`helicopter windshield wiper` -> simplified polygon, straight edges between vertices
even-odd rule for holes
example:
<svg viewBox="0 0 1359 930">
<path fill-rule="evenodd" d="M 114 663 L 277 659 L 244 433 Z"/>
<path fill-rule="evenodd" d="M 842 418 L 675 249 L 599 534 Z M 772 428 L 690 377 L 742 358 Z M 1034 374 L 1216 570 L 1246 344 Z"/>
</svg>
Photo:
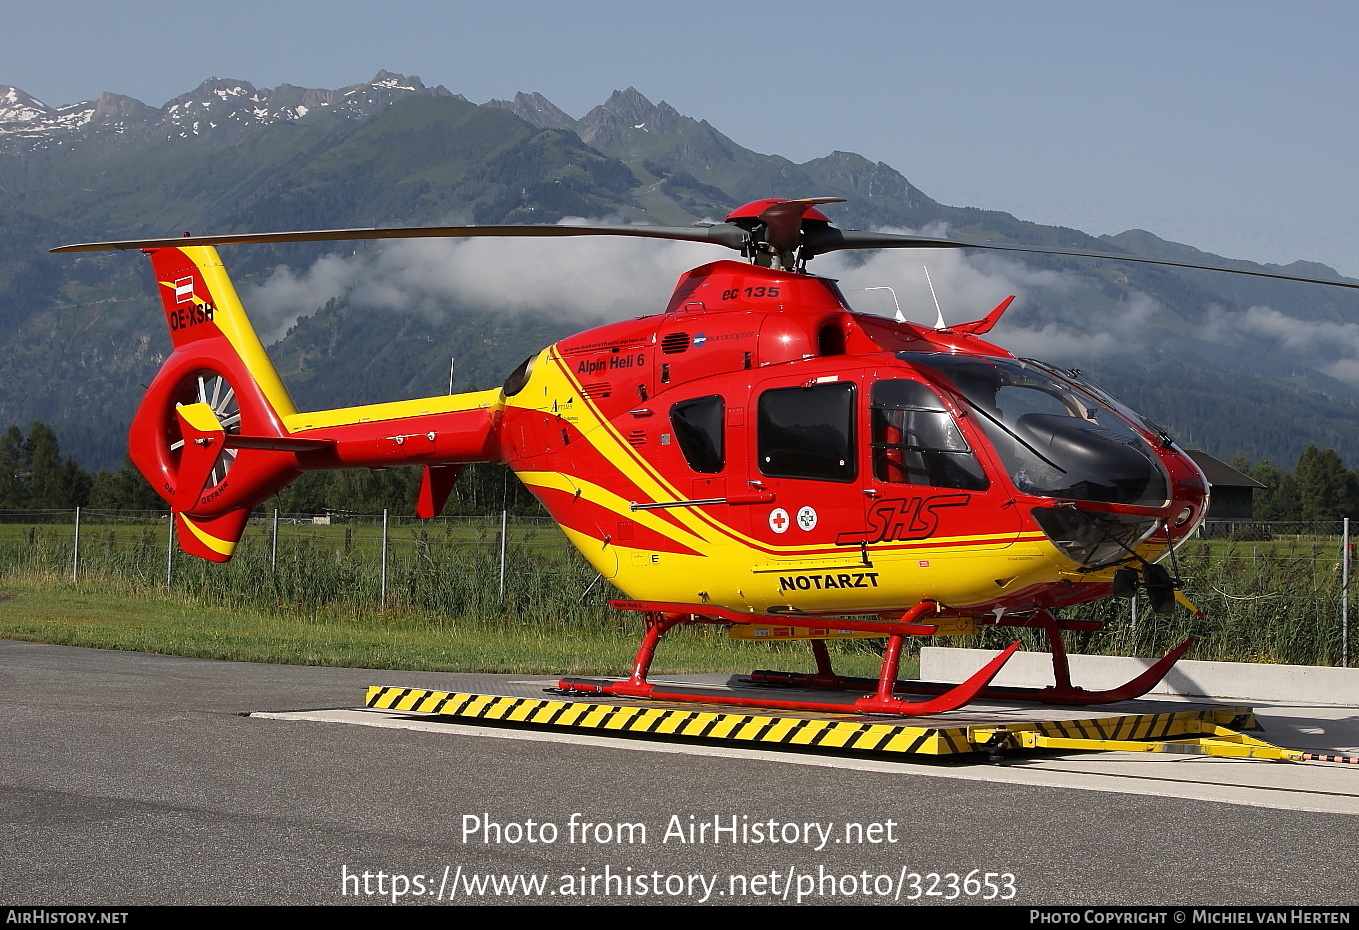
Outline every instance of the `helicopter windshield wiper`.
<svg viewBox="0 0 1359 930">
<path fill-rule="evenodd" d="M 1064 475 L 1069 472 L 1044 455 L 1035 447 L 1008 427 L 1005 423 L 977 404 L 964 394 L 959 394 L 969 407 L 999 427 L 1006 433 L 1022 445 L 1043 462 Z"/>
</svg>

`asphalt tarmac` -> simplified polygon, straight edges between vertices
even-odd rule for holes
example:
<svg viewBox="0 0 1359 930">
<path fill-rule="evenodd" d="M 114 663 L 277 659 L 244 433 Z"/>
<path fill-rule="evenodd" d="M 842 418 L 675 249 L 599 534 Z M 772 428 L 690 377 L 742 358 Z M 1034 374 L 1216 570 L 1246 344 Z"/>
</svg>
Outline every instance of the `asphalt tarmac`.
<svg viewBox="0 0 1359 930">
<path fill-rule="evenodd" d="M 699 904 L 1009 903 L 1025 905 L 1359 905 L 1359 766 L 1110 755 L 1051 756 L 1004 766 L 928 764 L 610 739 L 402 720 L 357 709 L 369 684 L 466 690 L 478 676 L 244 664 L 0 641 L 0 819 L 0 905 L 103 906 L 151 904 Z M 1259 708 L 1269 739 L 1285 746 L 1353 751 L 1359 740 L 1359 711 L 1346 708 Z"/>
</svg>

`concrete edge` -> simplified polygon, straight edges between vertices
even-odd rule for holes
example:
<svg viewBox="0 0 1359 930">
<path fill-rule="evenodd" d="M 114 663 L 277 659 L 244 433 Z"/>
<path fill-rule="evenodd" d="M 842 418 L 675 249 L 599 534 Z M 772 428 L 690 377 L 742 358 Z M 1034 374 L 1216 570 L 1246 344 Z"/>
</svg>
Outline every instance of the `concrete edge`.
<svg viewBox="0 0 1359 930">
<path fill-rule="evenodd" d="M 1150 694 L 1313 705 L 1359 706 L 1359 668 L 1318 667 L 1181 660 Z M 1074 655 L 1069 657 L 1073 685 L 1090 690 L 1108 689 L 1124 683 L 1155 663 L 1155 659 Z M 999 651 L 927 646 L 921 649 L 921 679 L 958 683 L 974 673 Z M 1051 658 L 1049 653 L 1016 652 L 994 681 L 997 686 L 1045 688 L 1053 683 Z"/>
</svg>

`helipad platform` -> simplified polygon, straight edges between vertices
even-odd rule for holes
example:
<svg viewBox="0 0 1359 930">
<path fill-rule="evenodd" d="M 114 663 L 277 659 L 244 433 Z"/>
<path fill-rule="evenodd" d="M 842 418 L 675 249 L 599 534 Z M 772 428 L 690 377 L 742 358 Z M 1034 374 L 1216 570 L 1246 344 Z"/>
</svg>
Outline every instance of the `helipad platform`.
<svg viewBox="0 0 1359 930">
<path fill-rule="evenodd" d="M 1095 708 L 979 701 L 957 711 L 925 717 L 866 715 L 847 707 L 846 714 L 762 709 L 747 711 L 729 706 L 553 692 L 557 679 L 489 682 L 475 691 L 452 692 L 396 687 L 369 687 L 365 703 L 370 708 L 494 725 L 565 729 L 640 737 L 782 747 L 793 750 L 951 757 L 984 752 L 994 759 L 1007 750 L 1046 748 L 1108 749 L 1282 758 L 1262 750 L 1281 751 L 1239 733 L 1256 727 L 1251 707 L 1135 700 Z M 859 694 L 758 685 L 738 675 L 687 675 L 651 679 L 668 690 L 692 694 L 772 696 L 851 703 Z M 1229 749 L 1204 752 L 1203 743 L 1216 743 Z"/>
</svg>

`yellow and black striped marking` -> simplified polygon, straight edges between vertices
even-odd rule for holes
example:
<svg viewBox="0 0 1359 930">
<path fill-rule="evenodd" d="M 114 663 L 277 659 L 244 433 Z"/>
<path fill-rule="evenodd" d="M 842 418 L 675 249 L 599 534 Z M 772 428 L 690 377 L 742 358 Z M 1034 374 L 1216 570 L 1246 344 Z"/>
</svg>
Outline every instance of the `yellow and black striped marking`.
<svg viewBox="0 0 1359 930">
<path fill-rule="evenodd" d="M 755 714 L 693 705 L 611 698 L 580 700 L 450 692 L 377 686 L 368 688 L 365 704 L 368 708 L 457 718 L 589 730 L 800 747 L 937 756 L 978 752 L 999 730 L 1014 734 L 1035 729 L 1047 736 L 1088 740 L 1154 740 L 1197 735 L 1229 720 L 1240 726 L 1245 709 L 1194 710 L 1177 713 L 1139 714 L 1113 713 L 1105 717 L 983 726 L 944 722 L 925 726 L 906 718 L 777 711 Z"/>
<path fill-rule="evenodd" d="M 986 742 L 991 746 L 1030 749 L 1064 749 L 1195 755 L 1297 762 L 1313 761 L 1359 763 L 1359 758 L 1306 752 L 1275 746 L 1240 732 L 1254 727 L 1254 714 L 1245 708 L 1215 708 L 1187 713 L 1159 713 L 1106 719 L 1053 721 L 974 727 L 970 735 L 974 742 Z"/>
<path fill-rule="evenodd" d="M 1227 708 L 1193 709 L 1184 711 L 1155 713 L 1116 713 L 1077 719 L 1037 720 L 1003 726 L 970 727 L 972 740 L 982 743 L 1002 729 L 1014 733 L 1024 732 L 1051 739 L 1099 741 L 1154 741 L 1214 734 L 1218 728 L 1229 725 L 1235 729 L 1252 729 L 1255 725 L 1255 717 L 1248 708 Z"/>
</svg>

